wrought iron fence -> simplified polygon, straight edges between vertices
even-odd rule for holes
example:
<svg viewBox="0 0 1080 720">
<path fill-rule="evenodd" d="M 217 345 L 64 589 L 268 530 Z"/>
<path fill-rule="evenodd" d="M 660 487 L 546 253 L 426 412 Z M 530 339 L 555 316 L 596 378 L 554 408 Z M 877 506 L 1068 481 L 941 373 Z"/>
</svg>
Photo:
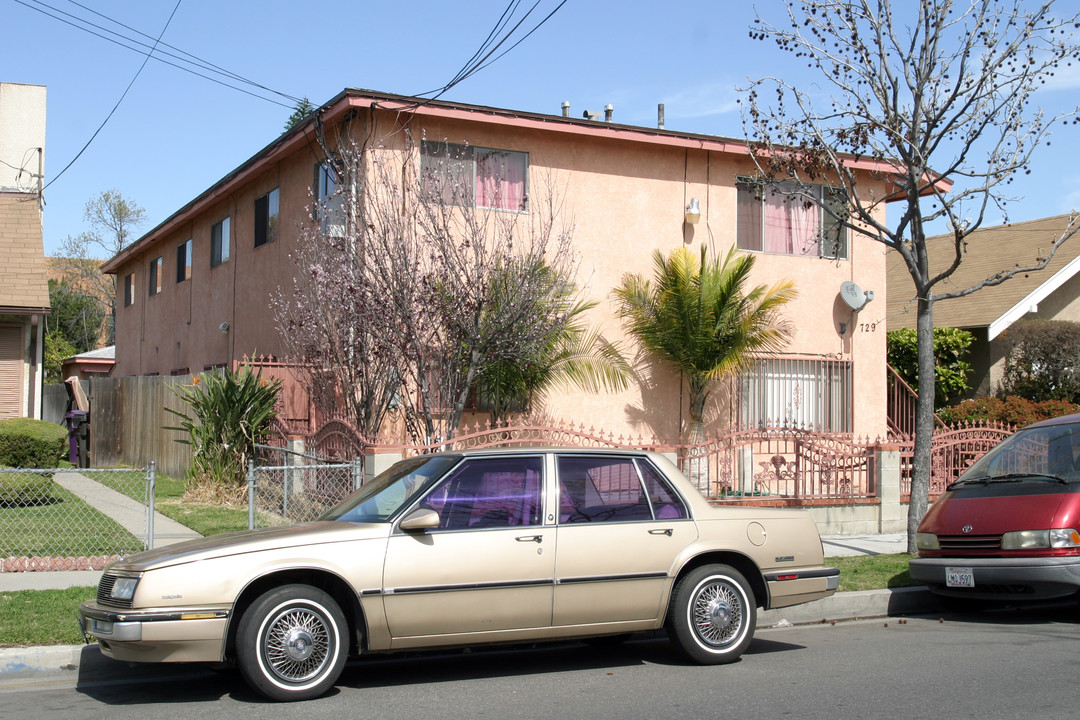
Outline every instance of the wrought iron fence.
<svg viewBox="0 0 1080 720">
<path fill-rule="evenodd" d="M 0 571 L 63 570 L 101 569 L 117 557 L 152 547 L 154 469 L 152 464 L 146 469 L 0 469 Z"/>
</svg>

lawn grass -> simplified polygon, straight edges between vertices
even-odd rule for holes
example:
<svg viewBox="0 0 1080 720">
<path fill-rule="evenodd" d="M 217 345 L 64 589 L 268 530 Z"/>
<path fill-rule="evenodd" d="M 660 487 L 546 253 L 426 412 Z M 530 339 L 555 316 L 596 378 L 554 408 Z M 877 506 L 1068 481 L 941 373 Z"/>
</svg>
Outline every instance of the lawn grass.
<svg viewBox="0 0 1080 720">
<path fill-rule="evenodd" d="M 75 587 L 62 590 L 28 591 L 12 591 L 0 593 L 0 647 L 37 646 L 41 645 L 78 644 L 83 642 L 76 619 L 77 608 L 80 603 L 95 597 L 96 587 Z"/>
<path fill-rule="evenodd" d="M 38 505 L 7 507 L 0 508 L 0 554 L 9 557 L 33 556 L 50 557 L 71 557 L 128 553 L 143 549 L 142 542 L 110 518 L 91 507 L 59 485 L 53 484 L 51 492 L 55 502 Z"/>
<path fill-rule="evenodd" d="M 893 554 L 835 557 L 826 558 L 826 563 L 840 569 L 840 584 L 839 591 L 843 592 L 916 586 L 921 584 L 910 576 L 908 565 L 911 556 L 905 553 Z"/>
</svg>

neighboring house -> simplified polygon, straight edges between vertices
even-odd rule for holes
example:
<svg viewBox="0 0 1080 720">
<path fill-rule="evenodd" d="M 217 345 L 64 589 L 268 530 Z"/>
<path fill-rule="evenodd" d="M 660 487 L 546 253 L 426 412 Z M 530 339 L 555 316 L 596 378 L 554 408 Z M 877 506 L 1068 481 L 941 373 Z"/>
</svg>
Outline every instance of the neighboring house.
<svg viewBox="0 0 1080 720">
<path fill-rule="evenodd" d="M 1062 244 L 1045 269 L 1019 274 L 999 285 L 983 288 L 967 296 L 935 302 L 933 306 L 934 327 L 953 327 L 968 330 L 975 336 L 970 358 L 973 370 L 970 381 L 974 395 L 988 395 L 997 391 L 1004 371 L 1002 333 L 1019 319 L 1045 319 L 1080 321 L 1080 237 L 1073 237 Z M 967 238 L 963 261 L 951 278 L 935 288 L 940 293 L 962 290 L 1005 270 L 1037 264 L 1037 258 L 1044 256 L 1067 229 L 1071 215 L 1062 215 L 1031 221 L 978 229 Z M 890 252 L 887 259 L 888 275 L 888 329 L 915 328 L 917 311 L 912 281 L 898 253 Z M 932 268 L 940 271 L 953 259 L 952 236 L 941 235 L 926 239 Z"/>
<path fill-rule="evenodd" d="M 71 377 L 76 377 L 81 380 L 87 380 L 93 377 L 101 377 L 110 375 L 115 364 L 115 346 L 108 346 L 75 355 L 63 361 L 61 374 L 65 381 Z"/>
<path fill-rule="evenodd" d="M 843 282 L 851 280 L 881 296 L 885 287 L 885 258 L 878 243 L 843 232 L 832 242 L 817 242 L 827 227 L 819 209 L 760 192 L 745 141 L 664 129 L 621 125 L 607 120 L 530 113 L 348 89 L 322 107 L 317 115 L 327 138 L 343 130 L 356 139 L 379 138 L 380 152 L 399 153 L 423 167 L 431 154 L 454 158 L 462 177 L 475 178 L 473 200 L 517 213 L 527 206 L 529 196 L 551 179 L 561 194 L 567 222 L 572 224 L 584 291 L 599 303 L 590 318 L 611 339 L 626 339 L 610 294 L 625 272 L 652 274 L 652 252 L 705 244 L 722 253 L 733 244 L 756 254 L 755 283 L 769 284 L 788 277 L 796 282 L 800 297 L 784 310 L 796 330 L 785 355 L 761 362 L 745 380 L 738 398 L 718 396 L 707 420 L 716 431 L 741 426 L 789 425 L 867 436 L 885 436 L 885 376 L 884 302 L 878 300 L 855 314 L 838 294 Z M 311 119 L 285 133 L 104 265 L 117 279 L 115 376 L 196 373 L 214 367 L 235 365 L 247 354 L 279 356 L 282 352 L 269 306 L 270 294 L 292 282 L 296 228 L 310 218 L 312 195 L 319 201 L 330 190 Z M 620 394 L 549 393 L 542 412 L 548 417 L 626 434 L 676 438 L 687 405 L 679 375 L 661 366 L 642 386 Z M 497 155 L 503 183 L 495 200 L 486 199 L 484 159 Z M 864 192 L 885 194 L 883 184 L 868 174 L 877 167 L 865 162 Z M 700 219 L 687 216 L 690 206 L 699 210 Z"/>
<path fill-rule="evenodd" d="M 44 317 L 49 311 L 49 298 L 43 247 L 40 190 L 44 164 L 46 90 L 43 86 L 0 83 L 0 418 L 17 417 L 40 417 L 43 368 Z"/>
</svg>

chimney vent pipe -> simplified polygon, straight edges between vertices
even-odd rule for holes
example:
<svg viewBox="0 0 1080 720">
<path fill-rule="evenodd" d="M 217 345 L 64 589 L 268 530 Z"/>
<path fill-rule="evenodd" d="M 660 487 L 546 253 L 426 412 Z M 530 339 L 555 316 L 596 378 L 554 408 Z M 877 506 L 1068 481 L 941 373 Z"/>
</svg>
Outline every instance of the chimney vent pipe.
<svg viewBox="0 0 1080 720">
<path fill-rule="evenodd" d="M 571 103 L 568 101 L 563 101 L 561 104 L 562 116 L 568 118 L 570 115 L 570 107 Z"/>
<path fill-rule="evenodd" d="M 604 109 L 605 111 L 605 122 L 612 123 L 613 115 L 613 109 L 614 109 L 612 104 L 607 104 Z"/>
<path fill-rule="evenodd" d="M 658 103 L 658 129 L 665 129 L 665 107 L 664 103 Z"/>
</svg>

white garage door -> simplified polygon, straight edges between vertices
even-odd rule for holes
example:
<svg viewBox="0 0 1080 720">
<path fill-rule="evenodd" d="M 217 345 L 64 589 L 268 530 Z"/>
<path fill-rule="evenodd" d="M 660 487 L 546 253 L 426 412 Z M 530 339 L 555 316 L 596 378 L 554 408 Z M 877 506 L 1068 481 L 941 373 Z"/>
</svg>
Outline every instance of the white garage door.
<svg viewBox="0 0 1080 720">
<path fill-rule="evenodd" d="M 23 407 L 23 328 L 18 326 L 0 325 L 0 418 L 21 416 Z"/>
</svg>

